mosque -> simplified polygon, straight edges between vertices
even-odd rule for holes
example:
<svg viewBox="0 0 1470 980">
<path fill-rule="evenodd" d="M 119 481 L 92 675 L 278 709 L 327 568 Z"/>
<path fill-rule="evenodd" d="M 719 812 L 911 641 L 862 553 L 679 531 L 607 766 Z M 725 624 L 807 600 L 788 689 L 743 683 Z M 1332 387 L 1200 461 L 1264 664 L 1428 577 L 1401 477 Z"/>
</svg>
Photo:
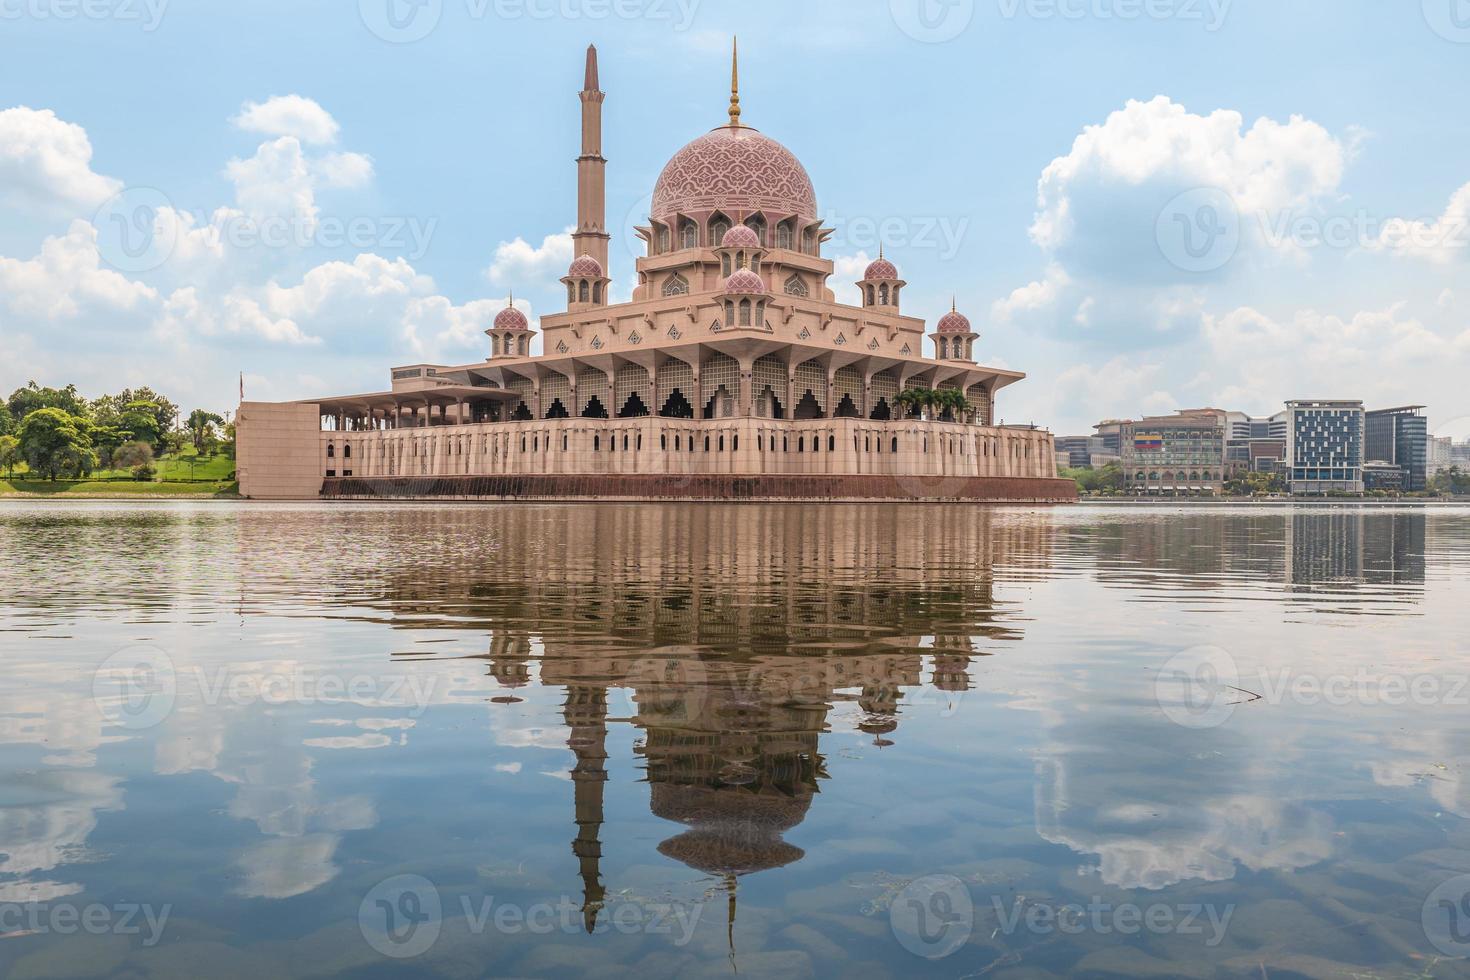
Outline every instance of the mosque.
<svg viewBox="0 0 1470 980">
<path fill-rule="evenodd" d="M 976 363 L 977 331 L 956 306 L 942 316 L 929 336 L 934 356 L 924 356 L 925 321 L 904 313 L 907 285 L 895 264 L 880 254 L 860 280 L 861 306 L 841 304 L 828 284 L 835 263 L 822 255 L 833 230 L 822 225 L 812 178 L 789 149 L 742 121 L 737 50 L 727 122 L 675 153 L 657 180 L 648 221 L 635 232 L 646 248 L 631 301 L 612 304 L 600 85 L 596 48 L 588 48 L 583 92 L 574 257 L 563 279 L 567 309 L 539 319 L 542 353 L 530 352 L 537 330 L 513 302 L 488 326 L 489 358 L 469 365 L 417 364 L 392 368 L 390 390 L 285 403 L 242 402 L 236 419 L 241 494 L 256 499 L 336 498 L 891 499 L 1062 500 L 1076 496 L 1072 482 L 1057 478 L 1052 434 L 1034 427 L 997 424 L 997 394 L 1025 375 Z"/>
</svg>

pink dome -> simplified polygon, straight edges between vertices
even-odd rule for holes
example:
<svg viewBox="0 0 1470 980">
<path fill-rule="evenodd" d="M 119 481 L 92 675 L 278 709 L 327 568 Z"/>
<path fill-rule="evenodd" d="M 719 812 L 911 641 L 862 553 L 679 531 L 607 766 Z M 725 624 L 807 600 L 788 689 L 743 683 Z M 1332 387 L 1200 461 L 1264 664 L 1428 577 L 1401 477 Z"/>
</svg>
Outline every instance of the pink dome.
<svg viewBox="0 0 1470 980">
<path fill-rule="evenodd" d="M 899 276 L 896 268 L 891 262 L 881 257 L 872 262 L 867 268 L 864 274 L 865 280 L 898 280 Z"/>
<path fill-rule="evenodd" d="M 733 248 L 761 248 L 760 239 L 754 230 L 744 225 L 737 225 L 726 232 L 720 247 Z"/>
<path fill-rule="evenodd" d="M 785 147 L 748 126 L 718 128 L 688 144 L 673 157 L 661 173 L 653 195 L 652 218 L 668 223 L 675 215 L 723 211 L 733 219 L 761 210 L 774 220 L 794 215 L 809 221 L 817 220 L 817 204 L 811 179 L 798 159 Z"/>
<path fill-rule="evenodd" d="M 728 294 L 765 294 L 767 290 L 766 284 L 758 274 L 750 270 L 742 269 L 737 271 L 725 281 L 724 292 Z"/>
<path fill-rule="evenodd" d="M 570 266 L 567 274 L 567 278 L 604 278 L 604 271 L 601 265 L 594 257 L 584 254 L 575 259 Z"/>
<path fill-rule="evenodd" d="M 969 319 L 955 310 L 944 315 L 939 321 L 936 328 L 937 332 L 944 333 L 973 333 Z"/>
<path fill-rule="evenodd" d="M 495 316 L 494 329 L 525 330 L 529 329 L 528 321 L 525 315 L 511 305 Z"/>
</svg>

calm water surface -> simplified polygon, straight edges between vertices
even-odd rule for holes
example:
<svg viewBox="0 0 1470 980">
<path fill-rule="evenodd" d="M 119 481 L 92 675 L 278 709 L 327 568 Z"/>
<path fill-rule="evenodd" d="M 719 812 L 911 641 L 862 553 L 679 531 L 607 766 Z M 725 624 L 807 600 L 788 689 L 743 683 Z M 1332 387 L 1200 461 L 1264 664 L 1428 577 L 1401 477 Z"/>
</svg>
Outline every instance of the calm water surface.
<svg viewBox="0 0 1470 980">
<path fill-rule="evenodd" d="M 0 974 L 21 977 L 528 976 L 1465 977 L 1470 932 L 1470 713 L 1470 510 L 983 508 L 955 506 L 290 506 L 5 502 L 0 523 Z"/>
</svg>

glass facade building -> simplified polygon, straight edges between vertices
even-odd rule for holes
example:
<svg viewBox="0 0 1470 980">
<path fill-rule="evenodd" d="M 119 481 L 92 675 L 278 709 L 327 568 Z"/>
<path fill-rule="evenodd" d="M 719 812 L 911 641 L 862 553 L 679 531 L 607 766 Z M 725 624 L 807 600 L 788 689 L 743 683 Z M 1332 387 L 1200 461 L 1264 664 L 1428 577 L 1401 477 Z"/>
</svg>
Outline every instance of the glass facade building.
<svg viewBox="0 0 1470 980">
<path fill-rule="evenodd" d="M 1424 406 L 1407 406 L 1367 412 L 1365 416 L 1365 462 L 1391 463 L 1402 472 L 1401 488 L 1408 491 L 1421 491 L 1427 488 L 1429 461 L 1429 438 L 1426 419 L 1422 413 Z"/>
<path fill-rule="evenodd" d="M 1311 494 L 1337 491 L 1359 494 L 1364 490 L 1363 472 L 1365 431 L 1365 412 L 1361 401 L 1333 400 L 1303 400 L 1286 403 L 1289 420 L 1287 455 L 1291 493 Z"/>
</svg>

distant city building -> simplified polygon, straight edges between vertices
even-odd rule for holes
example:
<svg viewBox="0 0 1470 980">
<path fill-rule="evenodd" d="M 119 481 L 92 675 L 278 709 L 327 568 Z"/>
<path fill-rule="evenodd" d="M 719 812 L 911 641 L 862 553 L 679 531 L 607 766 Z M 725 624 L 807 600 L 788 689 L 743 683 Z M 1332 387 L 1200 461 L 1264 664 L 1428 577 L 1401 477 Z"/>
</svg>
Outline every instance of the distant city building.
<svg viewBox="0 0 1470 980">
<path fill-rule="evenodd" d="M 1284 411 L 1270 417 L 1254 418 L 1239 412 L 1227 413 L 1227 434 L 1226 453 L 1227 469 L 1232 472 L 1250 471 L 1277 472 L 1284 466 L 1287 442 L 1288 414 Z"/>
<path fill-rule="evenodd" d="M 1171 416 L 1160 416 L 1120 422 L 1121 459 L 1126 487 L 1133 493 L 1222 492 L 1225 475 L 1226 412 L 1216 409 L 1180 410 Z"/>
<path fill-rule="evenodd" d="M 1427 443 L 1427 475 L 1431 479 L 1441 470 L 1449 468 L 1452 464 L 1453 452 L 1453 441 L 1451 437 L 1438 437 L 1430 436 Z"/>
<path fill-rule="evenodd" d="M 1363 470 L 1364 490 L 1402 491 L 1410 488 L 1406 485 L 1406 471 L 1401 467 L 1391 462 L 1371 461 L 1364 464 Z"/>
<path fill-rule="evenodd" d="M 1362 400 L 1297 400 L 1286 403 L 1289 418 L 1287 456 L 1291 493 L 1313 494 L 1335 491 L 1361 493 L 1364 488 L 1363 478 L 1365 413 Z"/>
<path fill-rule="evenodd" d="M 1408 491 L 1422 491 L 1426 489 L 1428 478 L 1429 439 L 1426 419 L 1423 414 L 1423 406 L 1407 406 L 1396 408 L 1370 411 L 1365 414 L 1365 464 L 1389 464 L 1401 470 L 1400 487 Z M 1380 473 L 1375 479 L 1384 479 Z"/>
<path fill-rule="evenodd" d="M 1102 440 L 1104 452 L 1118 457 L 1122 457 L 1122 428 L 1126 424 L 1126 420 L 1104 420 L 1093 427 L 1097 430 L 1097 437 Z"/>
<path fill-rule="evenodd" d="M 1068 436 L 1056 438 L 1055 442 L 1059 466 L 1074 468 L 1090 467 L 1096 469 L 1119 460 L 1119 454 L 1115 448 L 1109 448 L 1105 439 L 1099 436 Z"/>
</svg>

